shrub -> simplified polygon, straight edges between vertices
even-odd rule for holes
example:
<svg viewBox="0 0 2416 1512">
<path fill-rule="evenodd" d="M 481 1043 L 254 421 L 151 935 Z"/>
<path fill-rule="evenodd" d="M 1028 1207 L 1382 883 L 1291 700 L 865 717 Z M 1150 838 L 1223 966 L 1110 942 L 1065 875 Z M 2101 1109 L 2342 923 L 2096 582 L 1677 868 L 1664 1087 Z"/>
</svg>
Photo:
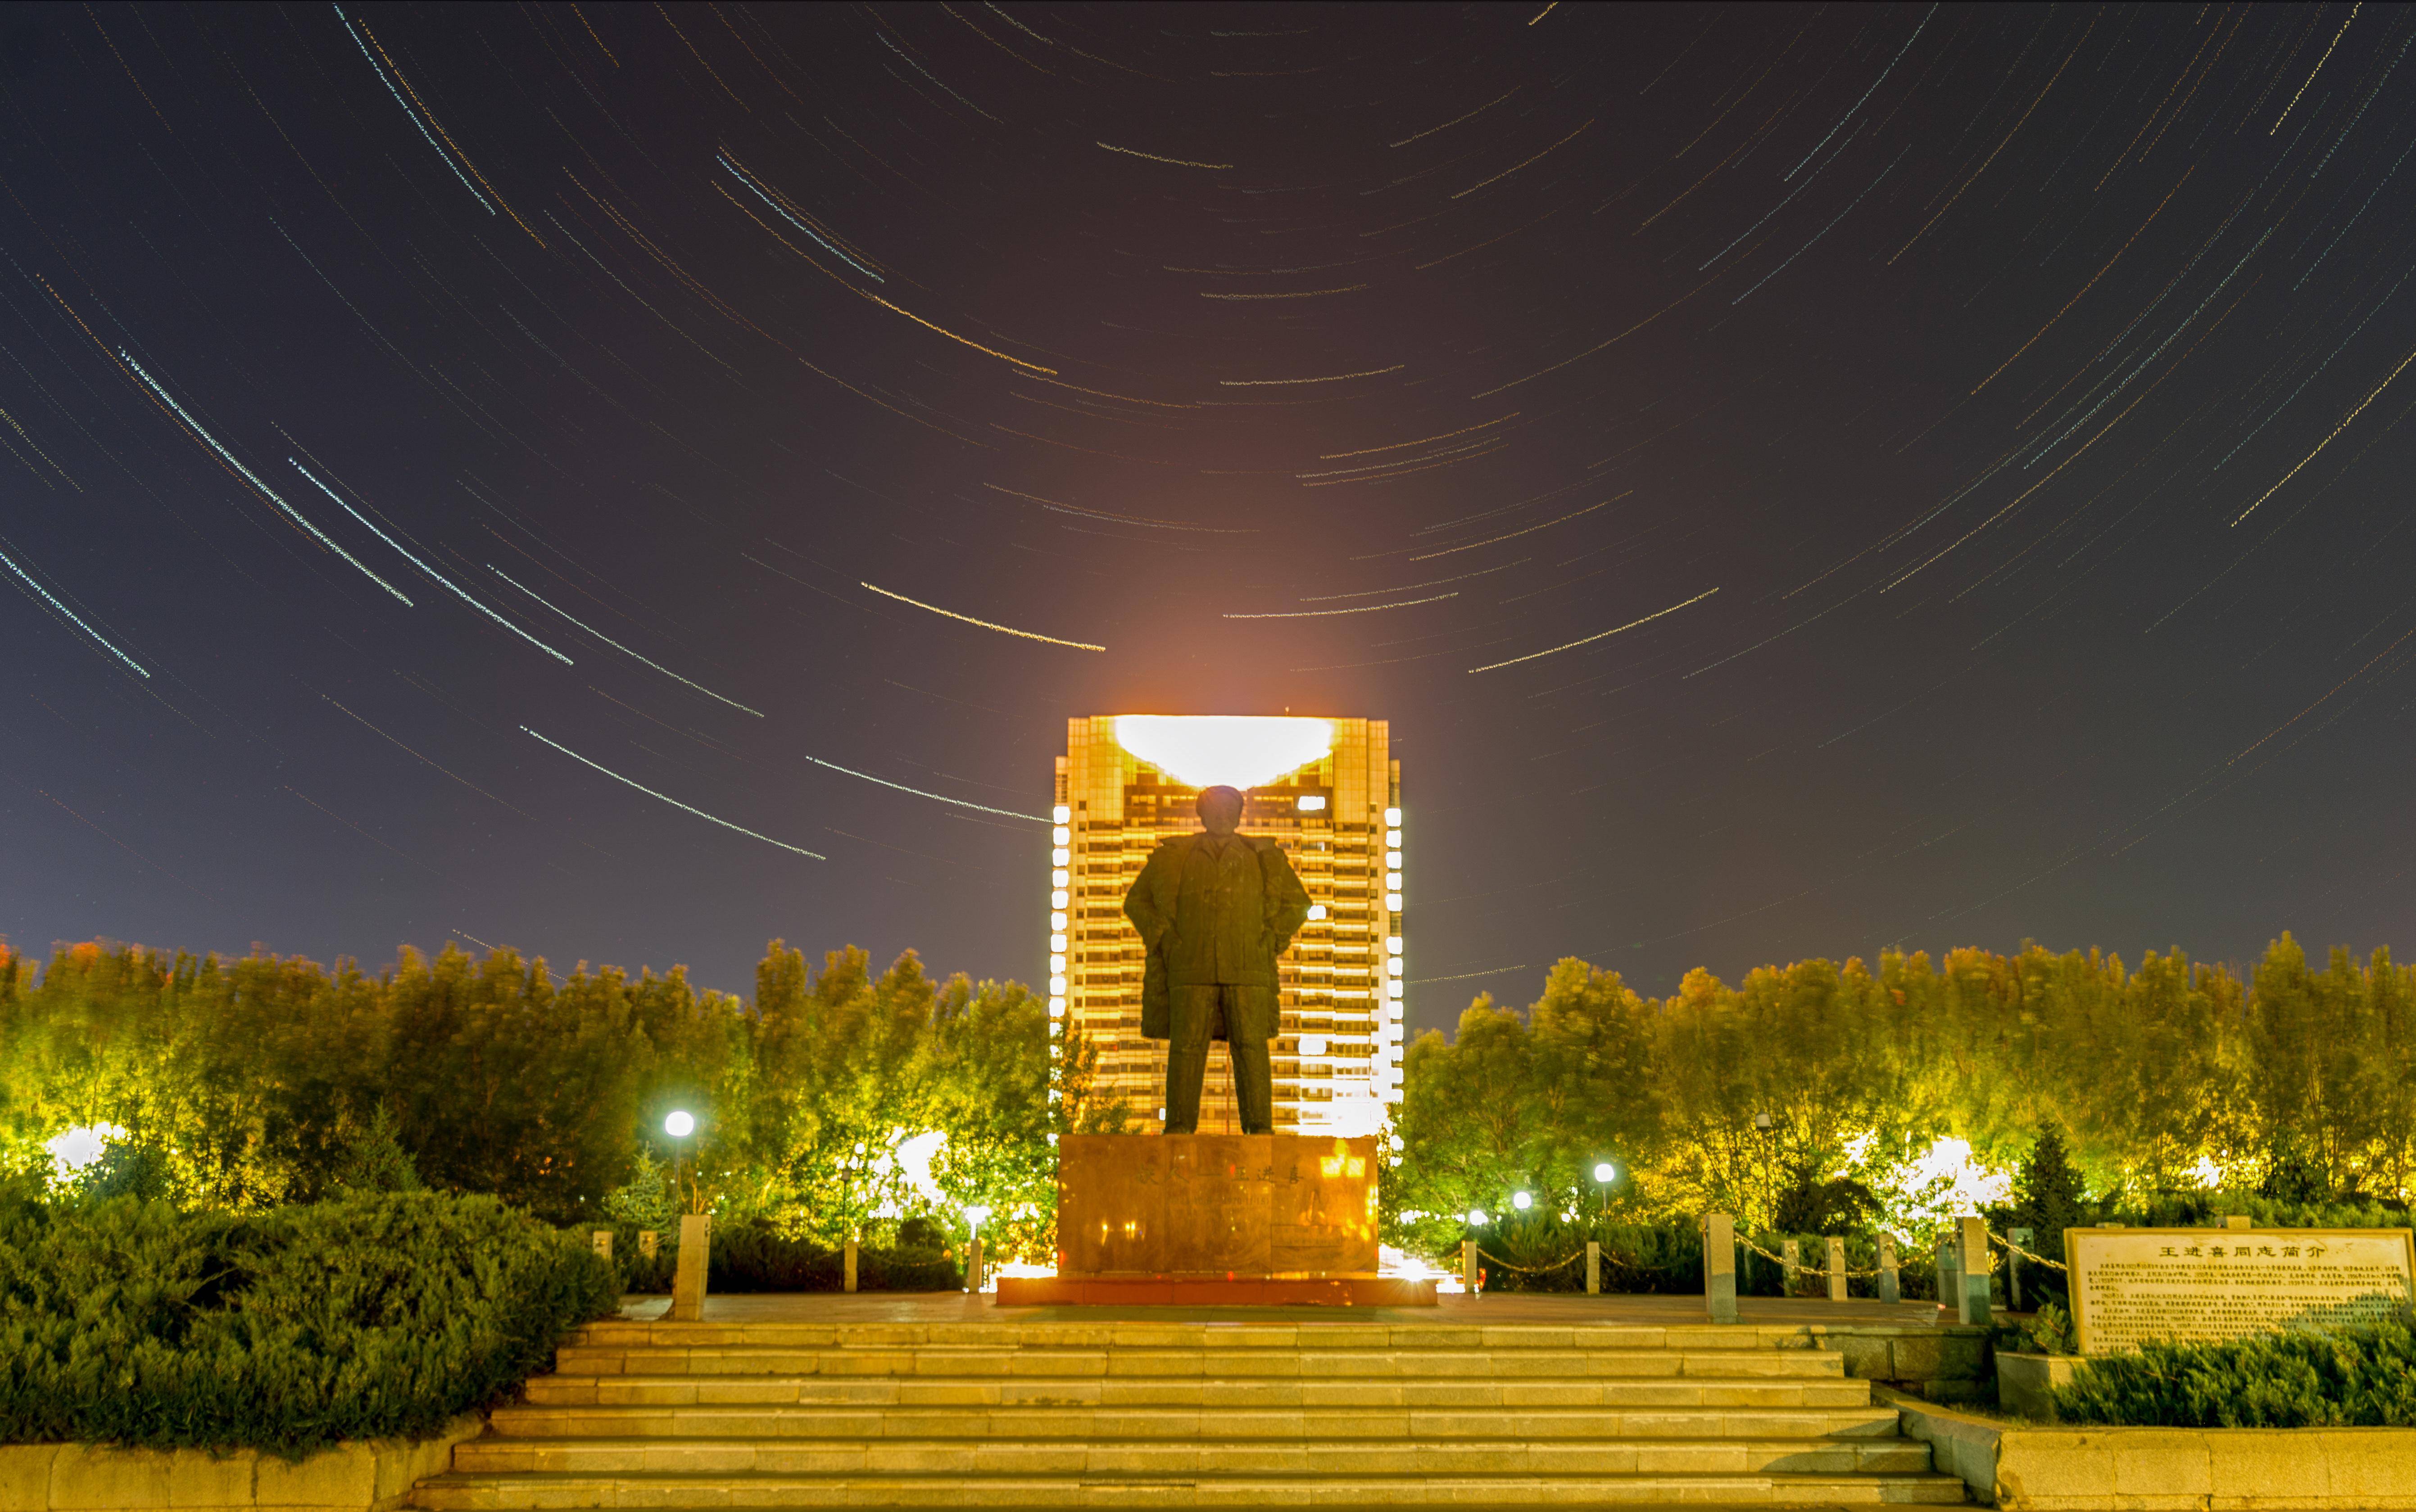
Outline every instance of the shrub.
<svg viewBox="0 0 2416 1512">
<path fill-rule="evenodd" d="M 589 1251 L 492 1198 L 411 1192 L 367 1194 L 248 1216 L 177 1212 L 164 1202 L 115 1197 L 56 1206 L 0 1202 L 0 1443 L 102 1442 L 146 1447 L 264 1448 L 293 1457 L 339 1440 L 431 1434 L 457 1414 L 495 1401 L 549 1361 L 565 1328 L 610 1313 L 617 1301 L 612 1270 Z"/>
<path fill-rule="evenodd" d="M 2093 1357 L 2078 1369 L 2072 1384 L 2056 1392 L 2058 1414 L 2067 1422 L 2128 1426 L 2255 1428 L 2349 1427 L 2416 1427 L 2416 1319 L 2405 1316 L 2375 1324 L 2324 1333 L 2277 1332 L 2221 1344 L 2149 1343 L 2137 1353 Z"/>
<path fill-rule="evenodd" d="M 844 1286 L 844 1252 L 809 1240 L 783 1236 L 767 1225 L 749 1223 L 717 1225 L 711 1234 L 707 1281 L 708 1293 L 838 1292 Z M 902 1245 L 893 1247 L 860 1247 L 857 1283 L 863 1292 L 961 1291 L 964 1276 L 952 1251 Z M 636 1228 L 624 1224 L 615 1229 L 614 1262 L 623 1289 L 632 1293 L 658 1294 L 670 1293 L 676 1271 L 678 1235 L 675 1225 L 659 1235 L 657 1254 L 650 1261 L 638 1252 Z M 574 1230 L 581 1243 L 589 1243 L 594 1224 Z"/>
<path fill-rule="evenodd" d="M 2410 1217 L 2407 1204 L 2378 1200 L 2303 1202 L 2280 1200 L 2255 1193 L 2194 1190 L 2154 1194 L 2108 1215 L 2109 1218 L 2141 1227 L 2220 1226 L 2227 1216 L 2246 1215 L 2257 1228 L 2390 1228 L 2409 1226 Z"/>
</svg>

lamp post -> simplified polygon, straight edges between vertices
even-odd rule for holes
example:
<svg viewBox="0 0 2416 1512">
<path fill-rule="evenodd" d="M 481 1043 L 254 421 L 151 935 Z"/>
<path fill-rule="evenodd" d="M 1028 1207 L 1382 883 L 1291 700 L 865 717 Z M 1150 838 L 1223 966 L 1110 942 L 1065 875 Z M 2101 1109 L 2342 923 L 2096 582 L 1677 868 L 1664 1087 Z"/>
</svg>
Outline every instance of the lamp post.
<svg viewBox="0 0 2416 1512">
<path fill-rule="evenodd" d="M 669 1317 L 675 1322 L 700 1321 L 709 1268 L 710 1217 L 705 1214 L 694 1169 L 692 1149 L 686 1144 L 696 1129 L 696 1119 L 685 1110 L 674 1110 L 664 1120 L 664 1130 L 674 1142 L 674 1181 L 681 1164 L 688 1165 L 688 1193 L 680 1220 L 680 1244 Z"/>
<path fill-rule="evenodd" d="M 990 1215 L 991 1209 L 989 1205 L 971 1205 L 963 1210 L 971 1229 L 966 1271 L 968 1292 L 977 1296 L 985 1288 L 986 1278 L 982 1242 L 978 1225 Z"/>
<path fill-rule="evenodd" d="M 1532 1208 L 1533 1200 L 1531 1194 L 1523 1190 L 1513 1193 L 1512 1203 L 1514 1209 L 1523 1212 Z"/>
<path fill-rule="evenodd" d="M 682 1202 L 684 1211 L 702 1212 L 702 1207 L 697 1199 L 696 1181 L 691 1156 L 692 1148 L 687 1142 L 694 1133 L 695 1120 L 692 1114 L 683 1110 L 673 1110 L 664 1120 L 664 1132 L 674 1141 L 674 1187 L 678 1187 L 682 1168 L 686 1166 L 688 1190 Z"/>
<path fill-rule="evenodd" d="M 1602 1212 L 1607 1217 L 1609 1188 L 1618 1174 L 1614 1163 L 1604 1161 L 1596 1163 L 1593 1172 L 1593 1178 L 1602 1189 Z"/>
</svg>

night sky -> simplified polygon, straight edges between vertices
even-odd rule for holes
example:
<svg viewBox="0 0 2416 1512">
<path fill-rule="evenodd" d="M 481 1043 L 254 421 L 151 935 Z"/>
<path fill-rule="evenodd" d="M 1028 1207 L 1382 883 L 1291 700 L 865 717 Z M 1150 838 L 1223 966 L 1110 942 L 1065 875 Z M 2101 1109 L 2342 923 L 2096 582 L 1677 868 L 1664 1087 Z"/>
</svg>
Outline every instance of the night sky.
<svg viewBox="0 0 2416 1512">
<path fill-rule="evenodd" d="M 670 967 L 744 991 L 767 937 L 1031 981 L 1043 974 L 1051 768 L 1069 716 L 1126 711 L 1386 717 L 1405 781 L 1411 1026 L 1447 1025 L 1478 989 L 1526 1002 L 1551 960 L 1575 953 L 1665 993 L 1686 969 L 1971 944 L 2251 958 L 2284 928 L 2311 945 L 2416 945 L 2410 908 L 2416 305 L 2416 9 L 2330 6 L 1947 7 L 747 5 L 7 8 L 0 45 L 0 930 L 20 951 L 86 938 L 390 963 L 399 945 L 507 944 L 550 960 Z"/>
</svg>

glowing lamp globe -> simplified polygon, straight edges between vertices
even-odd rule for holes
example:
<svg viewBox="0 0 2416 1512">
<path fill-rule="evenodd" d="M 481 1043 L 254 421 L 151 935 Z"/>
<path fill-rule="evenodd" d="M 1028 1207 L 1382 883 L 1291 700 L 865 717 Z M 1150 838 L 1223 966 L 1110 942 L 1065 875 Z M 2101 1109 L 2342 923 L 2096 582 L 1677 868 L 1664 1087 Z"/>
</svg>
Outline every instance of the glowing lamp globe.
<svg viewBox="0 0 2416 1512">
<path fill-rule="evenodd" d="M 1609 1162 L 1597 1163 L 1593 1170 L 1593 1177 L 1599 1184 L 1609 1184 L 1616 1176 L 1616 1168 Z"/>
<path fill-rule="evenodd" d="M 980 1223 L 988 1217 L 992 1210 L 989 1205 L 972 1205 L 963 1210 L 972 1231 L 977 1233 Z"/>
<path fill-rule="evenodd" d="M 1487 1221 L 1486 1214 L 1480 1209 L 1472 1209 L 1467 1216 L 1468 1222 L 1473 1225 L 1482 1225 Z"/>
<path fill-rule="evenodd" d="M 696 1125 L 692 1115 L 684 1111 L 674 1111 L 667 1116 L 664 1126 L 667 1133 L 673 1138 L 687 1138 L 693 1131 Z"/>
<path fill-rule="evenodd" d="M 1525 1211 L 1531 1208 L 1533 1204 L 1533 1195 L 1523 1191 L 1513 1194 L 1513 1206 L 1519 1211 Z"/>
</svg>

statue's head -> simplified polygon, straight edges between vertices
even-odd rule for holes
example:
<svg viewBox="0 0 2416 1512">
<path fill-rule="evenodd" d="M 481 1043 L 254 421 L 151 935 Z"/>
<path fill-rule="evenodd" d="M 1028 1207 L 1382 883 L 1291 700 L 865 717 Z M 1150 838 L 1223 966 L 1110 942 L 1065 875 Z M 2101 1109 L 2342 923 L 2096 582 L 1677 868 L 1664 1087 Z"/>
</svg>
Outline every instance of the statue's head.
<svg viewBox="0 0 2416 1512">
<path fill-rule="evenodd" d="M 1198 797 L 1196 810 L 1206 832 L 1220 837 L 1228 837 L 1235 832 L 1244 809 L 1245 800 L 1242 793 L 1232 787 L 1219 785 L 1204 789 Z"/>
</svg>

